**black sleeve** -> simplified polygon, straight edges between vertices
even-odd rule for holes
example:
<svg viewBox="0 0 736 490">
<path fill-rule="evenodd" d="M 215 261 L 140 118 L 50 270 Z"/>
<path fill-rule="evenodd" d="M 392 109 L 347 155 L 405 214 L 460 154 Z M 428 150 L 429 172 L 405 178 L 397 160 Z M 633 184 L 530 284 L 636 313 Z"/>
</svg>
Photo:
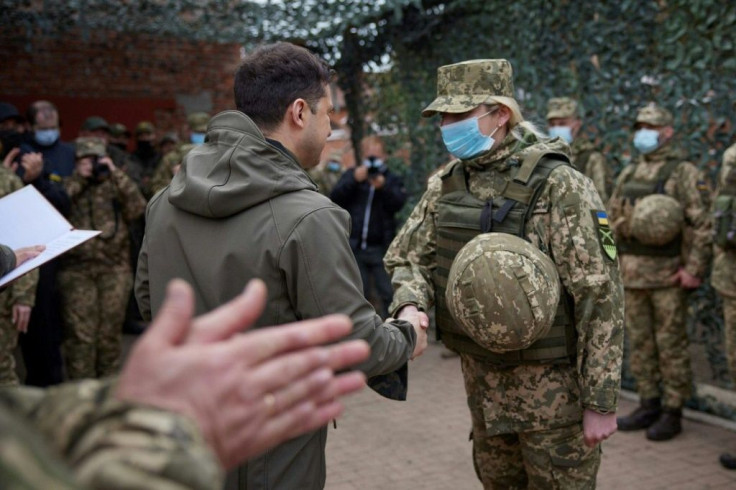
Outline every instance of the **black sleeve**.
<svg viewBox="0 0 736 490">
<path fill-rule="evenodd" d="M 341 177 L 333 189 L 330 195 L 330 199 L 341 207 L 346 208 L 351 202 L 356 192 L 358 183 L 355 181 L 353 169 L 348 169 Z"/>
</svg>

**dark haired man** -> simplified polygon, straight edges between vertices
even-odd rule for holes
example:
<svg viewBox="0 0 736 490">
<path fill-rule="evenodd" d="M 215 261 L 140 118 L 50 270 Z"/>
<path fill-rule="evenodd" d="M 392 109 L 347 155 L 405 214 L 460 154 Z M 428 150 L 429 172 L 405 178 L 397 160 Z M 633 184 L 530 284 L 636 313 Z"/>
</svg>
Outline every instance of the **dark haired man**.
<svg viewBox="0 0 736 490">
<path fill-rule="evenodd" d="M 30 152 L 39 152 L 43 155 L 44 163 L 44 173 L 50 174 L 53 178 L 70 176 L 74 169 L 76 159 L 74 145 L 60 140 L 60 120 L 58 111 L 55 105 L 48 101 L 40 100 L 32 103 L 27 110 L 27 118 L 33 129 L 33 137 L 27 144 L 22 146 L 21 150 L 25 153 Z"/>
<path fill-rule="evenodd" d="M 197 313 L 208 311 L 234 298 L 251 278 L 259 277 L 267 283 L 269 294 L 267 306 L 256 326 L 313 318 L 329 313 L 346 313 L 354 324 L 351 338 L 367 340 L 371 347 L 371 357 L 357 367 L 374 380 L 368 384 L 387 397 L 403 399 L 406 393 L 406 362 L 426 348 L 427 315 L 414 313 L 384 323 L 363 296 L 360 275 L 348 242 L 349 215 L 320 193 L 304 170 L 319 164 L 320 155 L 330 133 L 331 96 L 329 83 L 333 74 L 323 61 L 305 49 L 284 42 L 258 48 L 245 58 L 235 77 L 236 111 L 223 111 L 209 121 L 205 143 L 190 150 L 172 183 L 151 200 L 146 215 L 147 226 L 136 279 L 136 296 L 145 318 L 157 313 L 164 299 L 166 283 L 173 277 L 183 277 L 195 287 Z M 321 489 L 325 483 L 326 426 L 290 441 L 248 462 L 232 475 L 229 485 L 247 489 L 276 488 Z M 274 400 L 276 406 L 289 400 Z"/>
</svg>

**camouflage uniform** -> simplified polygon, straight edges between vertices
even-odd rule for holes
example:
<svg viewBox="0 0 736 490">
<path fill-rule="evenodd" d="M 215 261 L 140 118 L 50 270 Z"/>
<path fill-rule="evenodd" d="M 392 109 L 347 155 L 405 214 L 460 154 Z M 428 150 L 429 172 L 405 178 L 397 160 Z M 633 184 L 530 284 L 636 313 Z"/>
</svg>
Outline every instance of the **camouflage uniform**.
<svg viewBox="0 0 736 490">
<path fill-rule="evenodd" d="M 11 283 L 6 289 L 0 291 L 0 385 L 16 385 L 20 383 L 15 370 L 15 361 L 13 353 L 17 345 L 19 333 L 12 319 L 14 304 L 33 307 L 35 303 L 35 295 L 38 278 L 38 271 L 34 270 Z M 13 172 L 0 165 L 0 197 L 4 196 L 22 188 L 24 184 Z"/>
<path fill-rule="evenodd" d="M 593 142 L 578 137 L 570 144 L 571 152 L 571 159 L 574 166 L 586 176 L 590 178 L 599 194 L 603 203 L 607 203 L 612 186 L 613 173 L 603 154 L 597 150 Z M 552 98 L 548 103 L 547 120 L 554 118 L 579 118 L 577 102 L 569 97 Z"/>
<path fill-rule="evenodd" d="M 155 195 L 160 190 L 169 185 L 174 175 L 174 167 L 181 164 L 184 157 L 195 145 L 190 144 L 180 144 L 176 149 L 168 153 L 164 156 L 156 169 L 150 182 L 150 189 L 151 195 Z"/>
<path fill-rule="evenodd" d="M 190 143 L 195 144 L 201 144 L 196 139 L 195 135 L 197 135 L 203 139 L 207 131 L 207 126 L 211 116 L 205 112 L 195 112 L 187 115 L 187 122 L 190 133 Z"/>
<path fill-rule="evenodd" d="M 568 364 L 524 364 L 500 367 L 472 355 L 461 353 L 462 367 L 473 426 L 474 461 L 478 475 L 486 488 L 593 488 L 599 463 L 600 448 L 587 448 L 583 442 L 582 416 L 584 408 L 607 414 L 616 411 L 620 380 L 623 328 L 623 295 L 616 261 L 604 255 L 592 210 L 603 210 L 603 204 L 589 180 L 565 164 L 553 170 L 545 182 L 527 225 L 525 238 L 554 260 L 562 285 L 575 302 L 576 361 Z M 391 310 L 394 315 L 405 305 L 413 304 L 426 311 L 435 301 L 436 284 L 432 276 L 438 265 L 438 201 L 442 192 L 442 177 L 456 165 L 464 165 L 469 192 L 476 198 L 486 201 L 501 195 L 527 153 L 537 150 L 564 151 L 568 147 L 557 140 L 542 140 L 524 126 L 516 126 L 497 147 L 473 159 L 451 164 L 430 179 L 427 190 L 391 245 L 384 260 L 396 290 Z M 429 116 L 435 112 L 464 112 L 488 100 L 501 103 L 516 112 L 511 119 L 519 118 L 518 104 L 512 103 L 511 66 L 504 60 L 469 62 L 440 68 L 438 74 L 438 98 L 422 113 Z"/>
<path fill-rule="evenodd" d="M 713 286 L 721 296 L 723 300 L 725 348 L 732 378 L 736 381 L 736 249 L 732 248 L 725 249 L 716 245 L 714 249 L 714 259 L 711 280 Z M 723 161 L 717 184 L 717 195 L 730 183 L 731 187 L 736 179 L 736 144 L 726 150 L 723 157 Z"/>
<path fill-rule="evenodd" d="M 344 172 L 341 162 L 341 154 L 338 152 L 334 152 L 329 155 L 328 161 L 322 163 L 316 167 L 308 170 L 309 175 L 318 187 L 319 192 L 328 197 L 334 188 Z"/>
<path fill-rule="evenodd" d="M 195 424 L 184 416 L 151 407 L 140 406 L 114 400 L 114 382 L 89 380 L 78 383 L 69 383 L 49 389 L 19 388 L 0 390 L 0 487 L 14 489 L 62 490 L 87 488 L 92 489 L 214 490 L 222 488 L 223 472 L 215 456 L 202 438 Z"/>
<path fill-rule="evenodd" d="M 68 378 L 73 379 L 108 375 L 116 371 L 120 361 L 123 319 L 133 281 L 130 265 L 130 248 L 127 222 L 142 216 L 146 203 L 135 184 L 117 167 L 106 180 L 94 184 L 76 174 L 65 180 L 64 185 L 73 205 L 68 219 L 77 229 L 91 229 L 103 231 L 100 235 L 67 252 L 58 275 L 59 288 L 62 294 L 62 315 L 65 330 L 64 353 Z M 97 148 L 84 148 L 81 137 L 77 142 L 78 157 L 89 155 L 91 151 L 98 152 Z M 98 154 L 105 154 L 103 148 Z"/>
<path fill-rule="evenodd" d="M 655 186 L 666 164 L 676 165 L 661 186 L 660 192 L 676 199 L 683 207 L 685 218 L 685 231 L 691 235 L 689 246 L 680 246 L 673 240 L 674 252 L 667 256 L 621 248 L 621 266 L 625 290 L 627 331 L 631 344 L 631 369 L 637 383 L 637 390 L 642 400 L 661 399 L 664 409 L 678 411 L 691 394 L 692 373 L 688 351 L 688 340 L 685 326 L 686 308 L 686 292 L 674 282 L 674 276 L 681 266 L 694 277 L 703 277 L 710 254 L 710 221 L 707 207 L 699 188 L 700 175 L 695 165 L 684 161 L 679 152 L 667 142 L 650 153 L 641 156 L 638 162 L 625 168 L 618 179 L 609 204 L 610 215 L 619 246 L 624 248 L 631 238 L 629 227 L 636 200 L 624 196 L 625 186 L 629 183 Z M 665 110 L 655 106 L 647 106 L 639 111 L 636 123 L 647 123 L 658 127 L 672 125 L 672 116 Z"/>
</svg>

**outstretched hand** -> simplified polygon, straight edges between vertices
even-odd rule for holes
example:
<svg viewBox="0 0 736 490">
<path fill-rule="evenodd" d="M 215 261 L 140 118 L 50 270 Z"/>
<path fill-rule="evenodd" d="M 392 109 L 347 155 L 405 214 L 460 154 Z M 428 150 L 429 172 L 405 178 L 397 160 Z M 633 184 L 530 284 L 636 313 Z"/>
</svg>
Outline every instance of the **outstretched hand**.
<svg viewBox="0 0 736 490">
<path fill-rule="evenodd" d="M 262 311 L 266 298 L 266 287 L 260 280 L 252 281 L 241 295 L 214 311 L 193 319 L 194 299 L 191 287 L 182 280 L 173 280 L 168 287 L 166 300 L 151 326 L 133 349 L 121 375 L 116 394 L 119 399 L 152 405 L 184 414 L 193 419 L 225 468 L 231 468 L 281 442 L 324 425 L 341 414 L 343 406 L 338 398 L 363 388 L 366 379 L 361 372 L 334 373 L 366 360 L 370 351 L 366 342 L 360 340 L 340 343 L 326 347 L 320 345 L 336 341 L 350 332 L 352 324 L 347 316 L 334 315 L 284 326 L 264 328 L 241 336 L 239 332 L 253 324 Z"/>
</svg>

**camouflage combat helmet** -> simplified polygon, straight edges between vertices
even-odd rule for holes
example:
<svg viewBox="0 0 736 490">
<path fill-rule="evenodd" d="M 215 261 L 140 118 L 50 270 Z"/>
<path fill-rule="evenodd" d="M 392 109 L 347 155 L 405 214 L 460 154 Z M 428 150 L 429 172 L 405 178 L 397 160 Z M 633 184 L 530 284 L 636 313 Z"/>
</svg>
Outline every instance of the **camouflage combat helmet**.
<svg viewBox="0 0 736 490">
<path fill-rule="evenodd" d="M 423 117 L 430 117 L 437 113 L 461 113 L 469 111 L 483 104 L 501 104 L 508 107 L 512 113 L 510 123 L 511 127 L 524 120 L 517 102 L 514 98 L 514 90 L 512 78 L 513 72 L 511 64 L 506 59 L 482 59 L 466 61 L 439 67 L 437 73 L 437 98 L 421 112 Z"/>
<path fill-rule="evenodd" d="M 681 233 L 684 223 L 684 210 L 678 201 L 672 197 L 662 194 L 651 194 L 637 201 L 633 211 L 630 226 L 630 235 L 645 245 L 656 246 L 664 245 L 675 239 Z"/>
<path fill-rule="evenodd" d="M 106 155 L 106 143 L 102 138 L 94 137 L 80 137 L 75 140 L 75 150 L 76 158 L 82 158 L 88 156 L 94 156 L 101 157 Z"/>
<path fill-rule="evenodd" d="M 635 123 L 638 124 L 643 123 L 658 127 L 671 126 L 674 121 L 672 114 L 666 109 L 654 103 L 650 103 L 647 105 L 642 107 L 638 110 Z"/>
<path fill-rule="evenodd" d="M 548 101 L 546 120 L 561 118 L 578 118 L 578 105 L 576 101 L 569 97 L 558 97 L 556 98 L 552 98 Z"/>
<path fill-rule="evenodd" d="M 497 353 L 524 349 L 548 333 L 554 321 L 561 293 L 558 273 L 551 259 L 522 238 L 502 233 L 485 233 L 477 236 L 463 247 L 454 260 L 449 273 L 446 300 L 450 314 L 467 335 L 484 348 Z"/>
</svg>

